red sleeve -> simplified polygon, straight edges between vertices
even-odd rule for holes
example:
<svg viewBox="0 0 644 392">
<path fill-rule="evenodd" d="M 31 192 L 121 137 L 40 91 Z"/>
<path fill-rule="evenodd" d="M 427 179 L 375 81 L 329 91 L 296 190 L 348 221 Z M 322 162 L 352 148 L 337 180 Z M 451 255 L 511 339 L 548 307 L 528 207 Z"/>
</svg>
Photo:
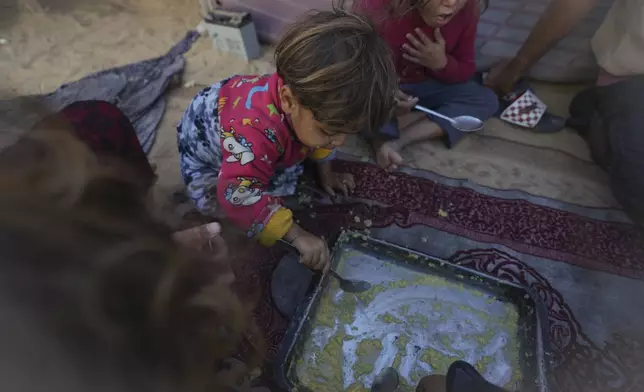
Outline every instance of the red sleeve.
<svg viewBox="0 0 644 392">
<path fill-rule="evenodd" d="M 278 239 L 283 237 L 292 225 L 292 212 L 282 207 L 280 199 L 266 194 L 269 182 L 274 173 L 274 164 L 279 158 L 279 142 L 275 137 L 276 131 L 268 127 L 264 129 L 258 126 L 245 124 L 236 121 L 222 129 L 222 164 L 217 185 L 218 203 L 233 224 L 247 231 L 249 237 L 257 237 L 264 245 L 271 245 Z"/>
<path fill-rule="evenodd" d="M 436 76 L 436 78 L 446 83 L 461 83 L 470 80 L 476 70 L 475 57 L 475 47 L 476 33 L 478 21 L 478 6 L 475 1 L 470 0 L 470 5 L 467 5 L 468 9 L 463 9 L 463 19 L 461 23 L 465 26 L 454 48 L 447 56 L 447 63 L 444 69 L 440 71 L 433 71 Z"/>
</svg>

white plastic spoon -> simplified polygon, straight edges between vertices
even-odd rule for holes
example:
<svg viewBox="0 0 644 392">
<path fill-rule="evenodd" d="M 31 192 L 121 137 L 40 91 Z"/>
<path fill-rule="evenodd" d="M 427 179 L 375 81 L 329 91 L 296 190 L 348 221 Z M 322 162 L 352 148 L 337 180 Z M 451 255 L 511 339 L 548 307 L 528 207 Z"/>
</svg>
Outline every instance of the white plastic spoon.
<svg viewBox="0 0 644 392">
<path fill-rule="evenodd" d="M 444 119 L 448 121 L 457 129 L 463 132 L 474 132 L 479 131 L 483 129 L 483 123 L 480 119 L 470 116 L 465 115 L 454 118 L 449 117 L 424 107 L 416 104 L 415 109 L 440 118 Z"/>
</svg>

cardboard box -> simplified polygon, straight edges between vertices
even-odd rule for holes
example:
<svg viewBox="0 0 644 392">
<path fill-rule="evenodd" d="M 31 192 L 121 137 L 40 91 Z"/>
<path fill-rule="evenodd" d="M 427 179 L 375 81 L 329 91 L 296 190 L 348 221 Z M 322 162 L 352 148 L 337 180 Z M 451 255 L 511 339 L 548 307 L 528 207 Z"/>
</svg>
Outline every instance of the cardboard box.
<svg viewBox="0 0 644 392">
<path fill-rule="evenodd" d="M 205 28 L 212 41 L 215 48 L 221 51 L 236 54 L 248 60 L 259 58 L 261 55 L 261 48 L 257 37 L 257 33 L 255 27 L 251 14 L 247 12 L 237 12 L 220 9 L 216 9 L 208 13 L 204 21 Z"/>
</svg>

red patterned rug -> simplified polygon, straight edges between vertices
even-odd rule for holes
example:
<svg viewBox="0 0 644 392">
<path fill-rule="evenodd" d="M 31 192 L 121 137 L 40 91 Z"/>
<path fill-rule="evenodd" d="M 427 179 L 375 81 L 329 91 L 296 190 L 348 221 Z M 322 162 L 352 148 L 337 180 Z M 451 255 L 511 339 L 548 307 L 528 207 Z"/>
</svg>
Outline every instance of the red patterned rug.
<svg viewBox="0 0 644 392">
<path fill-rule="evenodd" d="M 644 390 L 644 352 L 639 344 L 627 337 L 614 335 L 611 342 L 593 342 L 587 335 L 566 300 L 540 272 L 526 263 L 532 258 L 546 259 L 556 263 L 567 263 L 586 269 L 639 279 L 644 279 L 644 232 L 630 224 L 590 218 L 583 215 L 534 203 L 520 198 L 508 198 L 475 191 L 472 187 L 446 185 L 449 180 L 431 179 L 403 173 L 386 174 L 370 164 L 343 161 L 337 163 L 343 171 L 353 173 L 357 181 L 356 202 L 327 205 L 316 204 L 295 213 L 301 225 L 316 234 L 335 239 L 342 229 L 364 230 L 364 220 L 370 220 L 370 229 L 391 228 L 402 231 L 414 228 L 440 233 L 464 244 L 456 251 L 442 257 L 447 260 L 511 281 L 532 287 L 547 305 L 556 380 L 562 391 L 576 392 L 637 391 Z M 269 350 L 269 359 L 276 353 L 288 323 L 275 309 L 270 298 L 270 276 L 286 250 L 276 247 L 237 268 L 238 279 L 249 287 L 262 288 L 264 294 L 256 312 L 256 319 L 263 331 Z M 362 217 L 360 224 L 354 219 L 356 215 Z"/>
</svg>

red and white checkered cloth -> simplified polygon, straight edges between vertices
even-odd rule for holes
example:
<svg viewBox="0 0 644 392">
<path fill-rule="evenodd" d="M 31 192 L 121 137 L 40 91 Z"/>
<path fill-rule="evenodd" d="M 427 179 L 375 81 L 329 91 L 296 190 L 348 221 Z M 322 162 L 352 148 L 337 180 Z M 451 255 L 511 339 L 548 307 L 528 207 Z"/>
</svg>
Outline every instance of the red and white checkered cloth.
<svg viewBox="0 0 644 392">
<path fill-rule="evenodd" d="M 505 97 L 506 100 L 515 100 L 501 114 L 500 118 L 506 122 L 527 128 L 535 128 L 545 113 L 546 113 L 547 107 L 529 88 L 522 93 L 518 94 L 512 93 Z"/>
</svg>

